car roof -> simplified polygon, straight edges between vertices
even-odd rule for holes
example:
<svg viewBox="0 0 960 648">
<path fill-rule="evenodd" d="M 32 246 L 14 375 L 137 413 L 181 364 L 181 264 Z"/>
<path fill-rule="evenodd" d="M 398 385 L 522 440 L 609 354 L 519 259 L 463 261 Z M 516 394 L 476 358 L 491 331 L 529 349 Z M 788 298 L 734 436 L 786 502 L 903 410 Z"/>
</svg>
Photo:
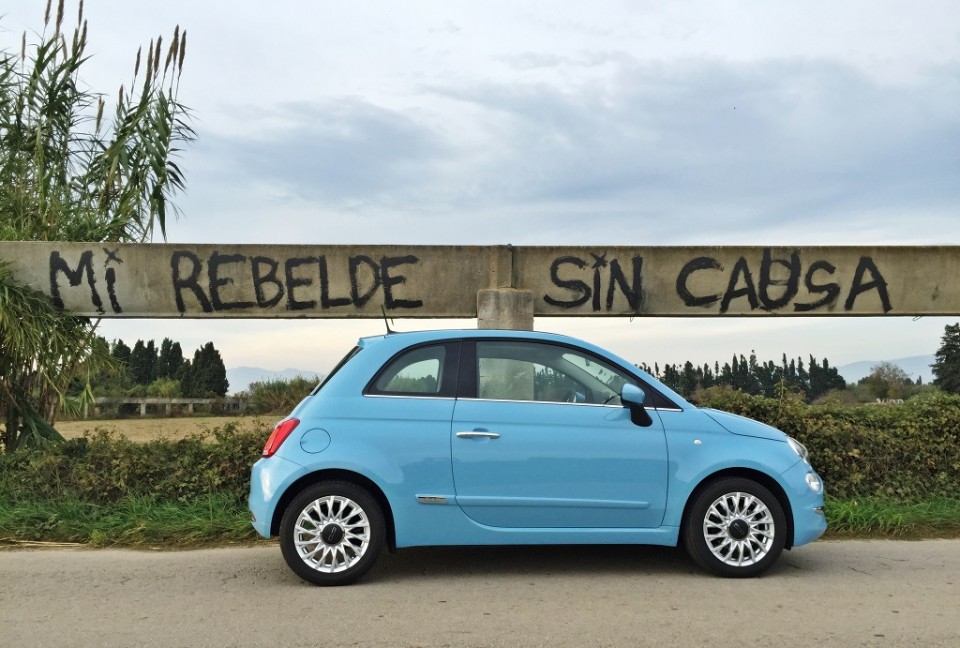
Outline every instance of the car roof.
<svg viewBox="0 0 960 648">
<path fill-rule="evenodd" d="M 444 329 L 403 332 L 392 332 L 385 334 L 360 338 L 357 344 L 360 348 L 387 345 L 383 350 L 396 351 L 411 345 L 436 341 L 466 339 L 499 339 L 534 340 L 568 344 L 576 346 L 613 361 L 633 373 L 642 377 L 669 399 L 681 406 L 691 407 L 688 401 L 679 394 L 656 378 L 640 368 L 633 362 L 616 354 L 605 348 L 575 337 L 550 332 L 507 329 L 474 329 Z"/>
<path fill-rule="evenodd" d="M 437 340 L 495 338 L 549 340 L 560 341 L 590 347 L 594 346 L 582 340 L 561 334 L 539 331 L 535 331 L 508 329 L 436 329 L 405 332 L 392 332 L 385 334 L 360 338 L 360 346 L 365 346 L 386 340 L 394 340 L 405 344 Z"/>
<path fill-rule="evenodd" d="M 371 353 L 349 353 L 342 362 L 343 370 L 339 365 L 332 375 L 326 378 L 310 396 L 333 391 L 334 396 L 341 390 L 345 390 L 342 395 L 349 394 L 356 379 L 366 381 L 390 358 L 413 346 L 451 340 L 528 340 L 568 345 L 582 349 L 614 363 L 629 373 L 639 377 L 675 407 L 683 409 L 693 407 L 687 400 L 656 378 L 626 359 L 617 355 L 606 349 L 580 339 L 560 334 L 538 331 L 526 331 L 503 329 L 441 329 L 404 332 L 391 332 L 383 335 L 360 337 L 355 350 L 368 349 Z M 309 399 L 305 399 L 300 405 L 304 407 Z"/>
</svg>

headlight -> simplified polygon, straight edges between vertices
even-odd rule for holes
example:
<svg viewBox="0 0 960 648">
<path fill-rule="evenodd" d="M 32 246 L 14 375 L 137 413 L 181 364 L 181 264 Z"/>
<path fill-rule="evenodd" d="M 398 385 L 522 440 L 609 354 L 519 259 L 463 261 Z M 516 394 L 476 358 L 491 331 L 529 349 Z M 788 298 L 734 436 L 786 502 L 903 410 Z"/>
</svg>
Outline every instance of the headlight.
<svg viewBox="0 0 960 648">
<path fill-rule="evenodd" d="M 806 482 L 808 486 L 813 492 L 818 494 L 822 492 L 823 485 L 821 480 L 816 474 L 812 472 L 808 472 L 805 477 Z"/>
<path fill-rule="evenodd" d="M 789 446 L 796 452 L 800 459 L 808 465 L 810 465 L 809 453 L 805 446 L 795 439 L 788 437 L 787 441 Z"/>
</svg>

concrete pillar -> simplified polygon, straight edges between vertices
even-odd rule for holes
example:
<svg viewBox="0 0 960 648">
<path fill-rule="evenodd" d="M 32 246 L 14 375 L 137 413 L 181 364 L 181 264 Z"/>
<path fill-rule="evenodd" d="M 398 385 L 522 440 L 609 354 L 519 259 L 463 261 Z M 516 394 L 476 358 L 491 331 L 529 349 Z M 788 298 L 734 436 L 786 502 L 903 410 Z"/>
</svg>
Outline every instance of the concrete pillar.
<svg viewBox="0 0 960 648">
<path fill-rule="evenodd" d="M 534 320 L 534 300 L 532 291 L 506 288 L 486 289 L 478 291 L 477 300 L 478 328 L 486 329 L 533 330 Z"/>
<path fill-rule="evenodd" d="M 140 405 L 140 415 L 141 417 L 146 416 L 147 412 L 147 406 L 146 402 L 141 402 Z"/>
</svg>

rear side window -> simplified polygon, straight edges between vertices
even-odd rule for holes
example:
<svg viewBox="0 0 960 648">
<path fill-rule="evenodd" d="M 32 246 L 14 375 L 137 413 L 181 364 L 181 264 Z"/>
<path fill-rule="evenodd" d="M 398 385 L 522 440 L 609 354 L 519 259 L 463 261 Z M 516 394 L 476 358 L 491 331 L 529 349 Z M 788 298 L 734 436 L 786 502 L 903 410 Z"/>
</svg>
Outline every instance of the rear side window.
<svg viewBox="0 0 960 648">
<path fill-rule="evenodd" d="M 326 383 L 361 350 L 361 346 L 355 346 L 345 355 L 331 371 L 314 389 L 311 393 L 311 396 L 319 392 Z"/>
<path fill-rule="evenodd" d="M 367 394 L 386 395 L 429 396 L 453 396 L 456 390 L 457 352 L 459 345 L 443 344 L 436 344 L 406 350 L 387 363 L 367 390 Z"/>
</svg>

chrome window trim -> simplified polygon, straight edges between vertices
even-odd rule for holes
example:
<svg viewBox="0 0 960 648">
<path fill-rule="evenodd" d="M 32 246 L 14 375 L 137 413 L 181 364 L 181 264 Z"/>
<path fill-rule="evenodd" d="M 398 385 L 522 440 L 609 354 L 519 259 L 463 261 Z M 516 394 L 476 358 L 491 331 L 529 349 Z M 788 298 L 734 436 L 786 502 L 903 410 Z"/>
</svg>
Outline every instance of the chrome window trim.
<svg viewBox="0 0 960 648">
<path fill-rule="evenodd" d="M 364 398 L 376 398 L 399 399 L 414 399 L 445 400 L 454 400 L 457 398 L 453 396 L 429 395 L 405 394 L 368 394 L 365 393 L 361 394 Z"/>
<path fill-rule="evenodd" d="M 461 400 L 506 403 L 548 404 L 573 406 L 624 409 L 625 405 L 619 404 L 578 403 L 559 401 L 526 400 L 510 399 L 497 399 L 473 397 L 461 397 Z M 645 406 L 644 410 L 682 412 L 683 410 L 679 408 L 672 408 L 650 407 Z"/>
<path fill-rule="evenodd" d="M 600 407 L 621 409 L 623 405 L 616 405 L 592 403 L 580 403 L 561 401 L 527 400 L 515 399 L 500 399 L 473 397 L 463 397 L 462 400 L 479 401 L 487 402 L 508 403 L 542 404 L 565 405 L 571 405 L 591 407 Z"/>
<path fill-rule="evenodd" d="M 574 403 L 558 401 L 548 401 L 501 399 L 461 397 L 460 400 L 500 403 L 546 404 L 602 408 L 625 409 L 623 405 L 587 403 Z M 365 398 L 436 400 L 457 400 L 457 397 L 434 395 L 392 394 L 360 394 Z M 644 407 L 648 411 L 682 412 L 685 410 L 678 408 Z"/>
</svg>

